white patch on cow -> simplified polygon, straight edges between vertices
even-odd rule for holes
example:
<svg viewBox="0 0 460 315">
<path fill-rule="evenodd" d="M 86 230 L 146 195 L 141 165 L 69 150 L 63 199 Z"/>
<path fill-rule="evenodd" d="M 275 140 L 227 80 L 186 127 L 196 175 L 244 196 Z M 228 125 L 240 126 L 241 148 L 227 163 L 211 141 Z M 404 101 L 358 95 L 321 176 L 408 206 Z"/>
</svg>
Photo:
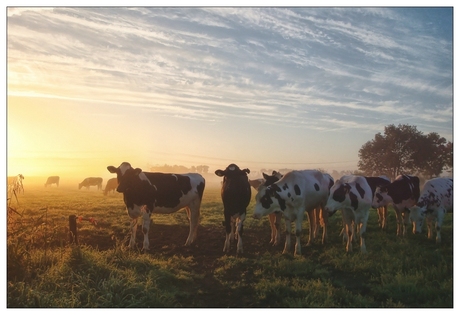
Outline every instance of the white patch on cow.
<svg viewBox="0 0 460 315">
<path fill-rule="evenodd" d="M 329 213 L 333 213 L 338 210 L 342 209 L 342 218 L 344 226 L 343 232 L 344 230 L 343 236 L 346 242 L 346 251 L 351 253 L 355 226 L 360 237 L 360 246 L 362 252 L 366 252 L 365 240 L 363 236 L 364 232 L 366 231 L 369 212 L 372 202 L 372 191 L 365 178 L 361 176 L 347 175 L 338 180 L 331 188 L 329 197 L 325 208 L 326 208 Z M 342 201 L 338 201 L 334 199 L 334 192 L 345 184 L 349 185 L 349 191 L 345 193 L 345 199 Z M 350 193 L 353 193 L 357 198 L 357 205 L 352 204 Z M 357 188 L 357 183 L 364 192 L 363 198 Z"/>
<path fill-rule="evenodd" d="M 430 240 L 434 234 L 432 224 L 435 220 L 436 238 L 436 242 L 441 243 L 441 229 L 445 213 L 453 211 L 453 183 L 451 179 L 445 178 L 436 178 L 427 181 L 422 189 L 418 204 L 409 209 L 410 211 L 410 220 L 412 221 L 413 229 L 413 233 L 421 233 L 423 224 L 426 218 L 427 223 L 428 237 Z"/>
<path fill-rule="evenodd" d="M 289 252 L 291 244 L 291 232 L 292 221 L 295 221 L 296 231 L 296 242 L 294 254 L 301 255 L 301 249 L 300 240 L 302 224 L 305 211 L 310 214 L 317 209 L 323 209 L 329 193 L 329 175 L 321 173 L 315 170 L 305 170 L 303 171 L 292 171 L 285 174 L 275 185 L 281 189 L 275 192 L 270 196 L 267 196 L 267 190 L 273 191 L 273 187 L 268 188 L 264 186 L 261 187 L 256 196 L 256 203 L 253 215 L 254 218 L 259 219 L 264 216 L 277 211 L 282 212 L 285 218 L 286 228 L 286 239 L 283 253 Z M 310 243 L 314 237 L 314 219 L 310 219 Z M 271 202 L 268 209 L 263 206 L 264 200 L 268 198 Z M 325 240 L 326 234 L 326 224 L 324 224 L 323 237 L 323 243 Z M 320 188 L 316 191 L 315 184 Z M 298 186 L 296 190 L 295 186 Z"/>
<path fill-rule="evenodd" d="M 122 177 L 126 172 L 127 170 L 132 169 L 131 165 L 129 163 L 123 162 L 118 168 L 120 171 Z"/>
</svg>

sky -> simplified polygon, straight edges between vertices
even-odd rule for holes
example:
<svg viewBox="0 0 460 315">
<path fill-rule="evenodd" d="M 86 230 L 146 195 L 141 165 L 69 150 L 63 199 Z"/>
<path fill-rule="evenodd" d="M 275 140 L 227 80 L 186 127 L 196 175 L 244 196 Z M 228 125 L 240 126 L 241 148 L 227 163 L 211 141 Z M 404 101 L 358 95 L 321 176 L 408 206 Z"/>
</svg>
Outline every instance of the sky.
<svg viewBox="0 0 460 315">
<path fill-rule="evenodd" d="M 233 163 L 256 172 L 262 169 L 323 169 L 327 171 L 357 170 L 359 149 L 387 126 L 403 124 L 415 125 L 423 133 L 435 132 L 453 142 L 453 7 L 434 8 L 398 7 L 230 7 L 6 7 L 6 101 L 6 166 L 8 175 L 57 176 L 82 179 L 91 176 L 113 177 L 105 167 L 126 162 L 145 170 L 154 165 L 208 165 L 210 172 Z"/>
</svg>

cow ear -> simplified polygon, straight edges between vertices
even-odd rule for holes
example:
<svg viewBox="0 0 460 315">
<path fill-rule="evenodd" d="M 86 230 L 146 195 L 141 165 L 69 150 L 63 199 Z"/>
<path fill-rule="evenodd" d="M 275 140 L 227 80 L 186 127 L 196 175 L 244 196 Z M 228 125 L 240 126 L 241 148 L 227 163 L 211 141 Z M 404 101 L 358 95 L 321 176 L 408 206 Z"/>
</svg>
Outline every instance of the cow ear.
<svg viewBox="0 0 460 315">
<path fill-rule="evenodd" d="M 226 174 L 225 173 L 223 170 L 219 169 L 215 171 L 215 174 L 220 177 L 222 177 Z"/>
<path fill-rule="evenodd" d="M 244 173 L 245 171 L 248 175 L 250 172 L 251 171 L 247 168 L 243 170 Z"/>
<path fill-rule="evenodd" d="M 116 168 L 113 166 L 108 166 L 107 168 L 110 173 L 117 173 L 117 168 Z"/>
<path fill-rule="evenodd" d="M 135 175 L 139 175 L 142 171 L 143 170 L 139 168 L 135 168 L 137 169 L 134 169 L 134 173 Z"/>
<path fill-rule="evenodd" d="M 263 178 L 267 180 L 269 179 L 269 175 L 268 175 L 264 173 L 263 174 Z"/>
</svg>

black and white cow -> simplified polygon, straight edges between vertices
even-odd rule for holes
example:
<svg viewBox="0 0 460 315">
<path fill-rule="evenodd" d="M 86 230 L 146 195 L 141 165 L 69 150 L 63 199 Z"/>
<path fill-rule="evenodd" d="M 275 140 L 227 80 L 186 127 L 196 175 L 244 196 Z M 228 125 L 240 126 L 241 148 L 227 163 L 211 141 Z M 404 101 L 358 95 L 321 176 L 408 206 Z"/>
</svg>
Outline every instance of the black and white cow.
<svg viewBox="0 0 460 315">
<path fill-rule="evenodd" d="M 445 213 L 453 211 L 453 180 L 449 178 L 433 178 L 435 179 L 428 180 L 423 187 L 417 204 L 410 209 L 410 216 L 413 226 L 413 233 L 421 233 L 423 223 L 426 217 L 427 224 L 428 236 L 431 239 L 433 235 L 432 228 L 432 220 L 436 221 L 436 243 L 441 243 L 441 233 L 440 233 Z"/>
<path fill-rule="evenodd" d="M 143 249 L 148 251 L 149 247 L 148 235 L 150 224 L 150 217 L 152 213 L 171 214 L 185 207 L 190 224 L 190 231 L 184 246 L 192 244 L 195 240 L 200 216 L 200 209 L 203 193 L 205 186 L 205 179 L 199 174 L 194 173 L 182 174 L 175 174 L 142 172 L 140 168 L 132 168 L 129 163 L 123 162 L 119 167 L 107 166 L 108 172 L 117 174 L 118 184 L 117 191 L 123 193 L 124 201 L 128 214 L 132 220 L 131 225 L 131 232 L 130 247 L 134 248 L 138 217 L 143 217 L 143 222 L 142 229 L 144 236 Z"/>
<path fill-rule="evenodd" d="M 102 189 L 102 185 L 103 179 L 100 177 L 87 177 L 89 178 L 85 178 L 80 184 L 79 182 L 78 188 L 81 189 L 82 187 L 86 187 L 88 190 L 90 187 L 91 186 L 97 186 L 97 190 L 101 190 Z"/>
<path fill-rule="evenodd" d="M 259 219 L 263 216 L 280 210 L 284 215 L 286 226 L 286 239 L 283 253 L 289 253 L 291 245 L 291 225 L 294 220 L 296 228 L 296 242 L 294 254 L 301 255 L 301 249 L 300 238 L 303 218 L 306 210 L 309 217 L 310 225 L 310 237 L 309 244 L 312 240 L 314 227 L 312 225 L 315 220 L 314 215 L 315 209 L 323 209 L 328 197 L 330 187 L 333 181 L 331 176 L 315 170 L 305 170 L 301 171 L 292 171 L 287 173 L 278 181 L 267 187 L 261 187 L 256 196 L 256 202 L 253 217 Z M 323 232 L 323 240 L 327 232 L 326 231 L 326 223 Z"/>
<path fill-rule="evenodd" d="M 269 243 L 275 246 L 279 244 L 281 239 L 281 230 L 280 232 L 282 212 L 277 211 L 268 215 L 271 231 L 271 238 Z M 271 175 L 263 173 L 263 178 L 253 180 L 249 180 L 250 185 L 258 191 L 261 186 L 268 186 L 272 184 L 281 179 L 283 175 L 277 171 L 273 171 Z"/>
<path fill-rule="evenodd" d="M 416 204 L 420 195 L 420 182 L 418 177 L 406 175 L 399 175 L 392 183 L 385 186 L 377 187 L 373 200 L 372 205 L 375 208 L 381 207 L 392 203 L 395 210 L 397 222 L 397 235 L 401 236 L 405 235 L 406 227 L 409 223 L 409 209 Z"/>
<path fill-rule="evenodd" d="M 366 179 L 362 176 L 347 175 L 336 181 L 334 185 L 331 187 L 329 197 L 325 208 L 329 215 L 333 214 L 338 210 L 342 209 L 342 216 L 344 227 L 344 235 L 346 242 L 346 251 L 351 253 L 355 224 L 360 238 L 360 247 L 362 252 L 366 252 L 365 239 L 364 234 L 366 230 L 369 213 L 372 203 L 372 191 Z"/>
<path fill-rule="evenodd" d="M 377 187 L 385 186 L 390 184 L 391 182 L 389 178 L 385 176 L 381 176 L 377 177 L 365 177 L 365 178 L 368 183 L 370 187 L 372 192 L 372 196 L 374 196 Z M 387 205 L 383 205 L 385 206 L 379 207 L 377 208 L 379 227 L 380 225 L 381 229 L 385 229 L 387 224 L 388 211 L 387 210 Z"/>
<path fill-rule="evenodd" d="M 246 217 L 246 210 L 251 198 L 251 190 L 247 175 L 251 171 L 248 169 L 241 170 L 236 164 L 229 164 L 225 170 L 218 169 L 214 172 L 218 177 L 223 177 L 223 181 L 221 191 L 221 195 L 224 207 L 224 224 L 226 232 L 226 236 L 223 251 L 227 253 L 230 249 L 231 243 L 234 238 L 237 238 L 237 253 L 243 253 L 243 243 L 242 239 L 243 233 L 243 224 Z"/>
<path fill-rule="evenodd" d="M 47 180 L 44 185 L 45 189 L 48 185 L 56 184 L 57 187 L 59 187 L 59 185 L 60 177 L 58 176 L 51 176 L 47 178 Z"/>
</svg>

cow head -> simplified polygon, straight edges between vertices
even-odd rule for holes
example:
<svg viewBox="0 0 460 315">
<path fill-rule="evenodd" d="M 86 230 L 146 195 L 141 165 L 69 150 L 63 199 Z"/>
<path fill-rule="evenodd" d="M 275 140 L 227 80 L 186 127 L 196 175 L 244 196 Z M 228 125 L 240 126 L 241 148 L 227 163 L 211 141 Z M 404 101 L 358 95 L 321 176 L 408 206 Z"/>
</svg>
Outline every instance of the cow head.
<svg viewBox="0 0 460 315">
<path fill-rule="evenodd" d="M 412 222 L 413 231 L 414 235 L 422 232 L 422 226 L 426 216 L 427 212 L 427 211 L 426 207 L 421 207 L 417 205 L 410 208 L 410 213 L 409 217 L 411 222 Z"/>
<path fill-rule="evenodd" d="M 274 183 L 281 179 L 283 175 L 281 173 L 274 171 L 273 170 L 272 175 L 270 175 L 263 173 L 263 176 L 265 180 L 264 186 L 269 186 Z"/>
<path fill-rule="evenodd" d="M 334 185 L 330 188 L 330 192 L 327 203 L 325 207 L 325 209 L 329 216 L 332 216 L 335 212 L 341 208 L 346 198 L 349 198 L 349 194 L 351 189 L 351 186 L 347 183 L 343 183 L 338 180 L 337 180 Z"/>
<path fill-rule="evenodd" d="M 236 164 L 229 164 L 225 170 L 223 170 L 219 169 L 215 171 L 215 174 L 220 177 L 224 177 L 224 184 L 226 180 L 226 179 L 233 176 L 239 176 L 241 175 L 248 176 L 246 175 L 250 173 L 250 170 L 246 168 L 246 169 L 241 170 Z"/>
<path fill-rule="evenodd" d="M 256 196 L 256 203 L 253 215 L 254 219 L 260 219 L 261 217 L 277 211 L 284 211 L 286 208 L 286 203 L 279 193 L 283 190 L 276 184 L 273 184 L 269 186 L 260 186 L 259 190 Z"/>
<path fill-rule="evenodd" d="M 128 192 L 131 190 L 139 190 L 146 186 L 146 184 L 151 185 L 149 181 L 145 175 L 140 168 L 135 168 L 137 169 L 132 168 L 130 164 L 124 161 L 117 169 L 113 166 L 108 166 L 107 168 L 110 173 L 117 174 L 117 179 L 118 183 L 117 192 L 124 193 Z"/>
<path fill-rule="evenodd" d="M 392 202 L 392 198 L 388 194 L 388 187 L 386 186 L 382 186 L 376 188 L 373 198 L 372 205 L 373 208 L 378 208 L 387 205 L 387 204 Z"/>
</svg>

